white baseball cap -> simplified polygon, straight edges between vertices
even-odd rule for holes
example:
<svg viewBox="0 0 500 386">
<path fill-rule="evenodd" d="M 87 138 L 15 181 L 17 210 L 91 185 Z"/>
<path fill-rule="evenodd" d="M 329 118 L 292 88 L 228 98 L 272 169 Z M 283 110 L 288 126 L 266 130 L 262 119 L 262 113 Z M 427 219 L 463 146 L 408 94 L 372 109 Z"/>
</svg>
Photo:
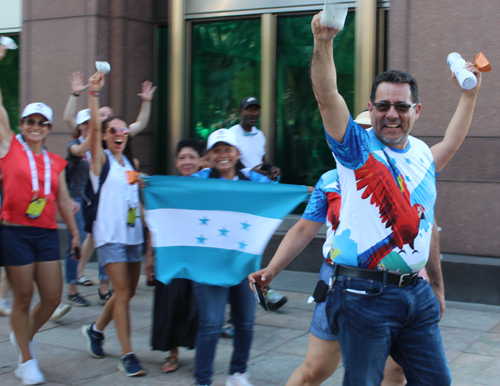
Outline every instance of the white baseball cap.
<svg viewBox="0 0 500 386">
<path fill-rule="evenodd" d="M 37 113 L 42 115 L 48 120 L 51 125 L 52 123 L 53 112 L 51 108 L 43 103 L 39 102 L 35 102 L 37 103 L 32 103 L 26 106 L 22 114 L 21 119 L 23 119 L 28 116 Z"/>
<path fill-rule="evenodd" d="M 76 124 L 79 125 L 88 121 L 91 119 L 90 110 L 91 109 L 85 109 L 80 111 L 79 111 L 76 118 Z"/>
<path fill-rule="evenodd" d="M 214 145 L 220 142 L 223 142 L 235 147 L 239 150 L 238 142 L 236 136 L 234 132 L 227 129 L 219 129 L 212 133 L 211 133 L 207 140 L 207 151 L 211 149 Z"/>
<path fill-rule="evenodd" d="M 369 111 L 362 111 L 354 120 L 355 122 L 361 125 L 372 125 Z"/>
</svg>

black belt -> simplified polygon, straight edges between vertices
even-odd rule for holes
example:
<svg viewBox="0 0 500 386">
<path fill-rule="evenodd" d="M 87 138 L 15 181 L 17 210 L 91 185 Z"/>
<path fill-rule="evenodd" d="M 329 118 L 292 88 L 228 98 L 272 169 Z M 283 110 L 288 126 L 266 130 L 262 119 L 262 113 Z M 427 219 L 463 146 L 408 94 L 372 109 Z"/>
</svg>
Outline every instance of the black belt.
<svg viewBox="0 0 500 386">
<path fill-rule="evenodd" d="M 396 285 L 403 288 L 416 283 L 418 279 L 418 273 L 398 274 L 388 272 L 357 268 L 353 267 L 345 266 L 337 264 L 327 264 L 335 270 L 338 275 L 349 277 L 358 278 L 377 281 L 383 283 L 384 281 L 384 275 L 386 275 L 386 283 Z"/>
</svg>

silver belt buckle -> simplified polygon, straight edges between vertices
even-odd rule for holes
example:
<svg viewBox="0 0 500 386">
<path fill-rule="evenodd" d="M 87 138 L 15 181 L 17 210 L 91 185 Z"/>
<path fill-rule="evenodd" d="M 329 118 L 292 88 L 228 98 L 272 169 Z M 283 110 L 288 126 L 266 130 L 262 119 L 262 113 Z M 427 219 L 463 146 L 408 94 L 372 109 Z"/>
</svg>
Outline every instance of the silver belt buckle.
<svg viewBox="0 0 500 386">
<path fill-rule="evenodd" d="M 411 274 L 401 274 L 400 277 L 398 287 L 403 287 L 402 283 L 403 284 L 404 277 L 409 276 L 411 276 Z"/>
</svg>

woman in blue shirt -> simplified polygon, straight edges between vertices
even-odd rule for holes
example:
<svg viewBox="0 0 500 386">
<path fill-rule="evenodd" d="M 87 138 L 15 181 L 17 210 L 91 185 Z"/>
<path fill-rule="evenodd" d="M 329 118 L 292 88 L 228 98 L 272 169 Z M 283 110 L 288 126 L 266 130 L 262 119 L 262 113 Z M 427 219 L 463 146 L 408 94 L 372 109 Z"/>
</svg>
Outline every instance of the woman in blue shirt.
<svg viewBox="0 0 500 386">
<path fill-rule="evenodd" d="M 199 314 L 198 332 L 196 342 L 195 376 L 198 385 L 211 385 L 212 369 L 217 342 L 223 327 L 225 307 L 227 300 L 231 305 L 231 313 L 235 331 L 234 338 L 234 348 L 226 386 L 253 386 L 248 380 L 246 369 L 252 340 L 256 301 L 253 294 L 248 285 L 248 278 L 239 284 L 228 288 L 219 286 L 197 283 L 193 283 Z M 272 182 L 269 178 L 255 171 L 248 169 L 240 169 L 243 167 L 239 159 L 239 153 L 237 141 L 235 134 L 225 129 L 219 129 L 210 135 L 207 142 L 207 155 L 212 168 L 204 169 L 191 176 L 198 178 L 215 178 L 231 180 L 246 180 L 258 182 Z"/>
</svg>

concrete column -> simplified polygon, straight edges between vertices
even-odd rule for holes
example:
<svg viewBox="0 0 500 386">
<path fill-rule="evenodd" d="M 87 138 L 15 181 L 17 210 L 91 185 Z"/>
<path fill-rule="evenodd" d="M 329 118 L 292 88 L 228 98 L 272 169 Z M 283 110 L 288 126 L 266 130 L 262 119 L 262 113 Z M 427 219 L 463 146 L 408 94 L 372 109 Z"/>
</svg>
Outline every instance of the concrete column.
<svg viewBox="0 0 500 386">
<path fill-rule="evenodd" d="M 276 72 L 276 34 L 277 20 L 276 15 L 270 14 L 262 14 L 261 19 L 262 36 L 261 39 L 261 92 L 260 101 L 262 106 L 260 119 L 262 131 L 266 137 L 266 160 L 271 163 L 274 162 L 275 139 L 275 130 Z"/>
<path fill-rule="evenodd" d="M 354 117 L 360 112 L 367 108 L 367 102 L 369 99 L 371 87 L 374 77 L 374 70 L 376 67 L 376 34 L 377 0 L 357 0 L 356 11 L 355 48 L 356 67 L 355 78 L 355 110 L 353 113 Z"/>
<path fill-rule="evenodd" d="M 185 50 L 186 32 L 184 14 L 185 4 L 185 0 L 171 0 L 169 11 L 169 69 L 169 79 L 168 83 L 169 87 L 168 108 L 168 145 L 166 161 L 169 174 L 175 174 L 176 172 L 173 161 L 175 157 L 175 146 L 182 138 L 182 134 L 185 123 L 184 115 L 185 105 L 185 69 L 186 61 Z"/>
</svg>

